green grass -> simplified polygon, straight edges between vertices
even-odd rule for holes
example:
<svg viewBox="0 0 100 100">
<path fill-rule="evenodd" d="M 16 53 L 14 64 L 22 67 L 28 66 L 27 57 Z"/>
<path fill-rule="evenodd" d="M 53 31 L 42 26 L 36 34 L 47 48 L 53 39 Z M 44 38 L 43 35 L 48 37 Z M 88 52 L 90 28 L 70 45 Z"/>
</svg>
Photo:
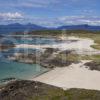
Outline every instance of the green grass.
<svg viewBox="0 0 100 100">
<path fill-rule="evenodd" d="M 100 62 L 100 54 L 98 55 L 84 55 L 80 57 L 82 60 L 92 60 L 96 62 Z"/>
<path fill-rule="evenodd" d="M 96 62 L 100 62 L 100 54 L 96 55 L 97 54 L 93 55 L 87 55 L 73 54 L 68 54 L 68 55 L 60 53 L 60 55 L 59 53 L 57 57 L 60 58 L 65 61 L 69 61 L 76 62 L 82 60 L 92 60 Z"/>
<path fill-rule="evenodd" d="M 67 100 L 99 100 L 100 99 L 99 96 L 100 96 L 99 93 L 95 92 L 97 91 L 91 90 L 93 91 L 82 89 L 69 89 L 71 90 L 67 90 L 65 93 L 65 96 L 68 96 L 70 98 Z"/>
<path fill-rule="evenodd" d="M 60 100 L 58 99 L 54 99 L 56 98 L 63 97 L 65 93 L 65 91 L 61 89 L 53 90 L 55 89 L 51 89 L 47 90 L 44 91 L 47 91 L 47 95 L 39 95 L 35 96 L 32 100 Z M 29 98 L 29 100 L 30 100 L 30 99 Z"/>
<path fill-rule="evenodd" d="M 91 45 L 92 48 L 100 50 L 100 45 Z"/>
<path fill-rule="evenodd" d="M 70 89 L 62 92 L 60 92 L 60 90 L 58 95 L 56 92 L 53 92 L 53 95 L 49 96 L 50 94 L 46 96 L 42 97 L 37 96 L 35 99 L 32 100 L 100 100 L 100 91 L 91 90 L 79 89 Z"/>
<path fill-rule="evenodd" d="M 67 54 L 69 55 L 63 54 L 58 54 L 58 56 L 56 57 L 60 58 L 65 61 L 70 61 L 74 62 L 75 61 L 79 61 L 80 57 L 78 54 Z"/>
</svg>

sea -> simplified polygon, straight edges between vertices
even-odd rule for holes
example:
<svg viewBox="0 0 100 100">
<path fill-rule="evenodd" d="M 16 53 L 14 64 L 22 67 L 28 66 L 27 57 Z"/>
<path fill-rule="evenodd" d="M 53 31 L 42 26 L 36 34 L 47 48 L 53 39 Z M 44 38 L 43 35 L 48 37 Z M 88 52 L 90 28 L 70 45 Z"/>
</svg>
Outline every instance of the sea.
<svg viewBox="0 0 100 100">
<path fill-rule="evenodd" d="M 16 50 L 18 49 L 10 49 L 6 51 L 0 52 L 0 84 L 2 84 L 4 82 L 14 79 L 28 80 L 33 78 L 49 70 L 37 64 L 28 64 L 22 63 L 11 61 L 10 62 L 7 58 L 6 60 L 6 56 L 10 55 L 8 56 L 12 55 L 17 52 L 22 52 L 26 53 L 25 52 L 24 48 L 19 48 L 21 49 Z M 56 39 L 50 38 L 40 38 L 36 37 L 32 38 L 25 38 L 11 39 L 11 36 L 10 38 L 6 37 L 6 39 L 2 40 L 2 44 L 5 43 L 23 44 L 32 44 L 37 45 L 52 44 L 56 44 L 62 42 L 57 40 Z M 37 51 L 34 47 L 33 49 L 28 49 L 29 54 L 30 53 L 33 53 Z"/>
</svg>

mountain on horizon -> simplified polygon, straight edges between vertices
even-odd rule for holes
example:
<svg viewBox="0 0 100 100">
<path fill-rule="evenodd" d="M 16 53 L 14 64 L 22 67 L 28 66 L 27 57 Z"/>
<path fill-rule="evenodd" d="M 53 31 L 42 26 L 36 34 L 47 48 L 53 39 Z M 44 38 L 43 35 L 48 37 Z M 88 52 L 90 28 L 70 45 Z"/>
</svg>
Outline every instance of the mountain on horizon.
<svg viewBox="0 0 100 100">
<path fill-rule="evenodd" d="M 82 24 L 84 25 L 71 25 L 58 27 L 57 29 L 61 30 L 65 30 L 63 29 L 68 30 L 86 30 L 95 31 L 99 31 L 100 30 L 100 26 L 93 26 L 86 24 Z"/>
<path fill-rule="evenodd" d="M 7 32 L 7 34 L 15 32 L 21 32 L 28 31 L 39 30 L 43 30 L 47 28 L 41 26 L 29 23 L 24 25 L 19 23 L 14 23 L 12 24 L 4 25 L 0 25 L 0 34 L 6 34 Z"/>
<path fill-rule="evenodd" d="M 49 28 L 41 26 L 34 24 L 29 23 L 24 25 L 19 23 L 14 23 L 12 24 L 4 25 L 0 25 L 0 34 L 6 34 L 16 32 L 32 31 L 35 30 L 65 30 L 63 29 L 68 30 L 85 30 L 96 31 L 100 31 L 100 26 L 91 26 L 86 24 L 80 25 L 70 25 L 62 26 L 55 28 Z"/>
</svg>

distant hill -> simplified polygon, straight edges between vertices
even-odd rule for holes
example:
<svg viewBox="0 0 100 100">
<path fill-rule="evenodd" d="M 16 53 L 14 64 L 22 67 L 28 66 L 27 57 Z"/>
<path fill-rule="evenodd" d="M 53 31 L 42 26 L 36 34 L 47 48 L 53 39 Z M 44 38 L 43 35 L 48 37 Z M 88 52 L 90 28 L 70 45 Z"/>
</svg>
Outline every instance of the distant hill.
<svg viewBox="0 0 100 100">
<path fill-rule="evenodd" d="M 30 24 L 25 24 L 25 25 L 17 23 L 13 23 L 15 24 L 1 25 L 0 26 L 0 34 L 6 34 L 16 32 L 32 31 L 37 30 L 64 30 L 62 29 L 71 30 L 85 30 L 96 31 L 100 31 L 100 26 L 91 26 L 86 24 L 82 25 L 75 25 L 61 26 L 57 28 L 49 28 L 37 25 L 29 23 Z"/>
<path fill-rule="evenodd" d="M 87 30 L 96 31 L 100 31 L 100 26 L 92 26 L 85 24 L 83 25 L 76 25 L 64 26 L 59 27 L 56 29 L 63 30 L 63 29 L 70 30 Z"/>
<path fill-rule="evenodd" d="M 0 25 L 0 34 L 4 34 L 16 32 L 30 31 L 35 30 L 43 30 L 47 28 L 37 25 L 33 24 L 29 24 L 31 23 L 25 25 L 17 23 L 13 23 L 15 24 L 2 25 Z"/>
</svg>

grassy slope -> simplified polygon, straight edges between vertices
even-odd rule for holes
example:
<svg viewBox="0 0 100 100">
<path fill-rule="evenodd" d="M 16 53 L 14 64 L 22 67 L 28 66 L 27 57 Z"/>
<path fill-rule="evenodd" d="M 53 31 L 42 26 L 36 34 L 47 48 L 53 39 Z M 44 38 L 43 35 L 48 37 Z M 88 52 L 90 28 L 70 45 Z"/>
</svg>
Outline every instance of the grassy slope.
<svg viewBox="0 0 100 100">
<path fill-rule="evenodd" d="M 61 92 L 59 92 L 59 95 L 57 91 L 56 93 L 52 91 L 52 94 L 56 94 L 57 95 L 53 95 L 50 97 L 51 94 L 50 94 L 46 96 L 42 96 L 40 97 L 38 96 L 34 99 L 32 100 L 100 100 L 100 92 L 98 91 L 92 90 L 78 89 L 69 89 L 69 90 Z"/>
<path fill-rule="evenodd" d="M 10 83 L 4 88 L 2 89 L 4 90 L 0 91 L 0 100 L 100 100 L 100 91 L 91 90 L 79 89 L 70 89 L 65 91 L 59 88 L 52 86 L 42 83 L 38 82 L 26 81 L 22 80 L 24 81 L 17 81 Z"/>
</svg>

